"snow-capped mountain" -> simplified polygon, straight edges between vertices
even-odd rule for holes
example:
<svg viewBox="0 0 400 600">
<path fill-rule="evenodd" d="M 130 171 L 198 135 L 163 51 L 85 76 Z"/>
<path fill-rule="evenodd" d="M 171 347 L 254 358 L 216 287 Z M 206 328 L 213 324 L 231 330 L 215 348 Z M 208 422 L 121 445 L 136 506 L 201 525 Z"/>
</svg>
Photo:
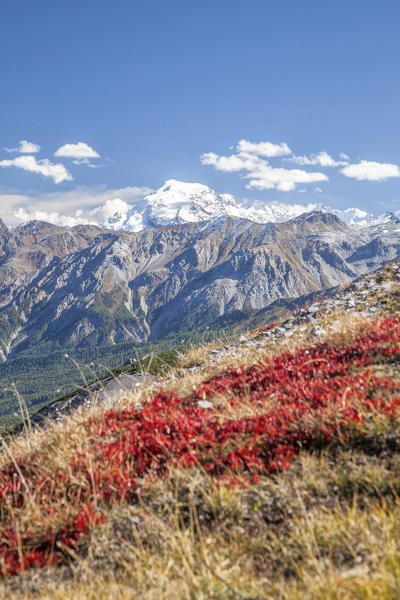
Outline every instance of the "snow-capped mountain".
<svg viewBox="0 0 400 600">
<path fill-rule="evenodd" d="M 218 194 L 206 185 L 183 182 L 175 180 L 168 180 L 162 187 L 132 205 L 126 205 L 125 210 L 119 210 L 104 222 L 104 226 L 115 230 L 122 229 L 130 231 L 139 231 L 160 226 L 199 222 L 222 216 L 230 216 L 255 220 L 247 208 L 242 205 L 232 196 L 228 194 Z"/>
<path fill-rule="evenodd" d="M 289 204 L 277 202 L 272 202 L 259 209 L 250 209 L 249 212 L 254 216 L 254 220 L 265 223 L 268 222 L 284 222 L 305 213 L 316 211 L 333 214 L 348 225 L 370 225 L 374 217 L 372 214 L 357 208 L 337 209 L 327 206 L 321 203 L 309 203 L 305 205 L 299 204 Z"/>
<path fill-rule="evenodd" d="M 136 232 L 160 226 L 199 222 L 223 216 L 245 218 L 257 223 L 280 223 L 296 217 L 302 214 L 317 211 L 333 214 L 349 225 L 360 226 L 382 225 L 393 217 L 392 213 L 387 213 L 378 217 L 358 208 L 336 209 L 326 206 L 321 203 L 293 204 L 274 202 L 264 205 L 250 206 L 240 202 L 229 194 L 219 194 L 206 185 L 195 183 L 189 183 L 171 179 L 165 182 L 163 186 L 156 191 L 131 204 L 115 199 L 115 203 L 117 210 L 102 223 L 106 228 Z"/>
</svg>

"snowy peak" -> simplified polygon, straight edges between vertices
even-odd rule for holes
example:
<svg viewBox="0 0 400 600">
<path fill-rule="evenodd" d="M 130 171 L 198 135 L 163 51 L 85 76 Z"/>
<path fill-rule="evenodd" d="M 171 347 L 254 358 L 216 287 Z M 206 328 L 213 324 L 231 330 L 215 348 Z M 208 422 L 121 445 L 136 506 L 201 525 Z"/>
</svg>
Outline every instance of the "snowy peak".
<svg viewBox="0 0 400 600">
<path fill-rule="evenodd" d="M 248 218 L 248 211 L 232 196 L 228 194 L 218 194 L 206 185 L 182 182 L 175 180 L 168 180 L 160 189 L 145 198 L 148 204 L 144 217 L 153 226 L 190 222 L 197 222 L 220 216 L 232 216 Z"/>
<path fill-rule="evenodd" d="M 342 210 L 334 209 L 328 207 L 324 207 L 324 211 L 333 213 L 348 224 L 363 227 L 377 226 L 392 223 L 400 222 L 398 218 L 390 211 L 376 217 L 370 213 L 356 208 L 350 208 Z"/>
<path fill-rule="evenodd" d="M 322 210 L 322 205 L 314 203 L 310 203 L 306 205 L 294 204 L 293 205 L 277 202 L 273 202 L 262 206 L 264 207 L 249 209 L 253 219 L 254 220 L 264 223 L 269 222 L 283 222 L 297 217 L 305 213 Z"/>
<path fill-rule="evenodd" d="M 161 188 L 129 206 L 122 202 L 117 211 L 107 219 L 103 226 L 115 229 L 124 229 L 135 231 L 161 226 L 204 221 L 222 216 L 232 216 L 242 218 L 253 219 L 250 211 L 243 206 L 232 196 L 228 194 L 218 194 L 209 187 L 198 183 L 189 183 L 171 179 L 165 182 Z"/>
<path fill-rule="evenodd" d="M 350 225 L 367 225 L 372 218 L 373 220 L 373 215 L 363 210 L 357 208 L 337 209 L 332 208 L 327 206 L 324 206 L 320 209 L 324 212 L 329 212 L 335 215 L 339 218 L 346 223 Z"/>
<path fill-rule="evenodd" d="M 392 222 L 398 218 L 391 213 L 376 217 L 358 208 L 336 209 L 326 206 L 321 203 L 291 204 L 276 202 L 253 206 L 243 204 L 229 194 L 219 194 L 206 185 L 169 179 L 158 190 L 131 204 L 118 199 L 112 200 L 112 206 L 116 208 L 104 223 L 104 227 L 116 230 L 122 229 L 135 232 L 155 227 L 187 223 L 195 223 L 226 216 L 246 219 L 259 223 L 280 223 L 297 217 L 305 213 L 316 211 L 333 214 L 348 225 L 362 227 L 377 226 Z"/>
<path fill-rule="evenodd" d="M 321 203 L 309 203 L 304 205 L 298 204 L 289 204 L 274 202 L 264 206 L 262 209 L 255 210 L 255 216 L 262 219 L 262 222 L 283 222 L 301 215 L 305 213 L 315 212 L 314 211 L 333 214 L 348 225 L 353 225 L 368 226 L 372 224 L 374 219 L 373 215 L 363 210 L 357 208 L 337 209 L 327 206 Z M 377 218 L 382 220 L 384 216 Z"/>
</svg>

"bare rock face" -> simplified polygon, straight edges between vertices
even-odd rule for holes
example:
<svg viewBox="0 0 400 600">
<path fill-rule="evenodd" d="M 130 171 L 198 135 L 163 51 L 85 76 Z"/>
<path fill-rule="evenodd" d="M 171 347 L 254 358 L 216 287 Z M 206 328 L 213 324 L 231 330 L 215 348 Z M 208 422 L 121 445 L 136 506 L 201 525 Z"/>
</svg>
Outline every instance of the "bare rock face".
<svg viewBox="0 0 400 600">
<path fill-rule="evenodd" d="M 35 221 L 11 231 L 0 221 L 0 355 L 5 359 L 40 343 L 57 346 L 112 344 L 162 338 L 170 333 L 203 325 L 231 312 L 263 309 L 279 299 L 294 298 L 336 286 L 377 268 L 400 254 L 400 221 L 394 217 L 381 224 L 361 227 L 348 226 L 334 215 L 321 212 L 311 212 L 282 223 L 257 223 L 246 219 L 224 216 L 206 221 L 171 225 L 136 232 L 114 231 L 87 225 L 65 228 Z"/>
</svg>

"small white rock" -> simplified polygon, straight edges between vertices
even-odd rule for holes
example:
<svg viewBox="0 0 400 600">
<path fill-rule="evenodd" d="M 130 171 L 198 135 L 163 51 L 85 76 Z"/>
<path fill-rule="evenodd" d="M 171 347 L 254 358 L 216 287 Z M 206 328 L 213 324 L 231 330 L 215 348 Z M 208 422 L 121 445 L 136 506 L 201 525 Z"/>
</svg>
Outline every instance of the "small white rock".
<svg viewBox="0 0 400 600">
<path fill-rule="evenodd" d="M 197 406 L 204 409 L 213 408 L 213 404 L 209 401 L 205 400 L 201 400 L 197 402 Z"/>
<path fill-rule="evenodd" d="M 318 325 L 317 325 L 311 329 L 309 335 L 309 337 L 320 336 L 326 333 L 326 330 L 322 327 Z"/>
<path fill-rule="evenodd" d="M 318 305 L 314 304 L 308 308 L 308 313 L 314 314 L 314 313 L 318 312 L 318 311 L 320 307 Z"/>
</svg>

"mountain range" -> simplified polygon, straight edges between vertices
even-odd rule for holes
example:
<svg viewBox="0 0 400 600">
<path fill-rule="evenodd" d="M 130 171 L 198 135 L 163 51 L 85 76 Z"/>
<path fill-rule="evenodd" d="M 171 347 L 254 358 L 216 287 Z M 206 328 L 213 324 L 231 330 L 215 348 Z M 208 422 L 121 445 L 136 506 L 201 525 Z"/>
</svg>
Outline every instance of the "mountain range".
<svg viewBox="0 0 400 600">
<path fill-rule="evenodd" d="M 377 217 L 358 208 L 337 209 L 323 205 L 322 203 L 290 204 L 275 201 L 267 204 L 256 204 L 251 206 L 239 201 L 229 194 L 219 194 L 206 185 L 179 181 L 171 179 L 165 182 L 163 186 L 156 191 L 147 195 L 143 198 L 129 204 L 119 199 L 109 201 L 106 211 L 112 213 L 102 221 L 102 226 L 116 230 L 139 231 L 144 229 L 173 224 L 199 222 L 217 217 L 228 216 L 248 219 L 260 223 L 283 222 L 306 212 L 316 211 L 327 212 L 335 215 L 348 224 L 365 226 L 386 221 L 390 213 Z M 117 207 L 114 212 L 112 206 Z"/>
<path fill-rule="evenodd" d="M 224 216 L 200 222 L 169 225 L 136 232 L 113 231 L 89 225 L 65 228 L 41 222 L 31 222 L 9 231 L 2 223 L 0 233 L 0 320 L 2 324 L 0 346 L 3 360 L 35 346 L 55 340 L 64 347 L 79 345 L 112 344 L 128 341 L 135 343 L 163 338 L 170 333 L 208 324 L 229 313 L 244 313 L 265 308 L 276 300 L 294 298 L 339 285 L 376 268 L 400 255 L 400 220 L 393 215 L 383 223 L 360 227 L 349 226 L 333 214 L 313 211 L 282 223 L 261 224 L 240 217 Z"/>
</svg>

